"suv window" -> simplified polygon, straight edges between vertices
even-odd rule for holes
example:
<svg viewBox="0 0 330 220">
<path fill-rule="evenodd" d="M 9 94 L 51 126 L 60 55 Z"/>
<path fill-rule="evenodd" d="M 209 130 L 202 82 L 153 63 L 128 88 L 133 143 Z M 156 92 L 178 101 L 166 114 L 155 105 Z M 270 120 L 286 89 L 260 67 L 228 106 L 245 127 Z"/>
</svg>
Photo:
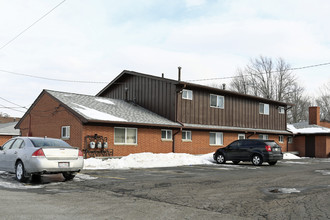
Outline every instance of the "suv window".
<svg viewBox="0 0 330 220">
<path fill-rule="evenodd" d="M 240 142 L 236 141 L 232 143 L 228 146 L 229 148 L 230 149 L 237 149 L 239 147 L 239 143 Z"/>
</svg>

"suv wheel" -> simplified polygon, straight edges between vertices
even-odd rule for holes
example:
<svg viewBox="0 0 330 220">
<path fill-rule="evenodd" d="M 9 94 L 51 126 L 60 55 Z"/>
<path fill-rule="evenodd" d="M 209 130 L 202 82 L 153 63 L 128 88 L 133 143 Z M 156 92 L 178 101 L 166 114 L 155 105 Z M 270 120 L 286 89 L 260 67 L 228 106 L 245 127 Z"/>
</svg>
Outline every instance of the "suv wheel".
<svg viewBox="0 0 330 220">
<path fill-rule="evenodd" d="M 256 154 L 254 156 L 253 154 L 252 161 L 253 165 L 258 166 L 262 165 L 263 161 L 261 156 Z"/>
<path fill-rule="evenodd" d="M 216 162 L 219 164 L 224 164 L 226 161 L 224 155 L 220 153 L 220 155 L 219 153 L 216 157 Z"/>
</svg>

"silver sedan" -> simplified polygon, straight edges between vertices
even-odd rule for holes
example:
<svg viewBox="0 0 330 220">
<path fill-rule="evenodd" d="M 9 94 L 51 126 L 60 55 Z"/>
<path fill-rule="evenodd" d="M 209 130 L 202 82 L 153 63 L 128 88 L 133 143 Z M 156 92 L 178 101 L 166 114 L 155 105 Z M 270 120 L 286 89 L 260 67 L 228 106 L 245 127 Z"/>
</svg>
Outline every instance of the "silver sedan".
<svg viewBox="0 0 330 220">
<path fill-rule="evenodd" d="M 67 180 L 71 180 L 75 177 L 76 173 L 82 170 L 84 161 L 82 152 L 78 149 L 71 146 L 61 139 L 33 137 L 17 137 L 9 140 L 4 145 L 0 147 L 0 170 L 15 173 L 17 181 L 24 182 L 27 180 L 33 175 L 39 177 L 43 174 L 53 174 L 62 173 L 64 178 Z"/>
</svg>

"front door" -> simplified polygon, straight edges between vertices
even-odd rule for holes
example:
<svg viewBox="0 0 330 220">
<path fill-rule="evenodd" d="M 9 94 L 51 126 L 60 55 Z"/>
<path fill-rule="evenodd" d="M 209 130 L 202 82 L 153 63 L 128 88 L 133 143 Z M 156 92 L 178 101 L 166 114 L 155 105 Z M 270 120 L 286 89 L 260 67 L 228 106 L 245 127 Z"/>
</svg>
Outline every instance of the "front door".
<svg viewBox="0 0 330 220">
<path fill-rule="evenodd" d="M 306 136 L 305 141 L 305 156 L 308 157 L 315 157 L 315 136 L 311 135 L 312 136 Z"/>
</svg>

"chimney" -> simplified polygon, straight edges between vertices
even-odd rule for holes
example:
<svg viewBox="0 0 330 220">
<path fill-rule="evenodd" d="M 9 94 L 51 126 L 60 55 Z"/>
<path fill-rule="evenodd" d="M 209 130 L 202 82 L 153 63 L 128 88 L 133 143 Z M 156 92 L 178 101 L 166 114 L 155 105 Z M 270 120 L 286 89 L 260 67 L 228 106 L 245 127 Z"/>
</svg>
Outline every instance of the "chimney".
<svg viewBox="0 0 330 220">
<path fill-rule="evenodd" d="M 164 73 L 162 73 L 162 78 L 164 78 Z"/>
<path fill-rule="evenodd" d="M 311 106 L 313 107 L 309 107 L 309 124 L 311 124 L 320 125 L 320 107 L 316 106 Z"/>
<path fill-rule="evenodd" d="M 222 89 L 225 90 L 226 88 L 226 84 L 224 82 L 222 85 Z"/>
<path fill-rule="evenodd" d="M 178 81 L 181 81 L 181 67 L 179 65 L 178 70 Z"/>
</svg>

